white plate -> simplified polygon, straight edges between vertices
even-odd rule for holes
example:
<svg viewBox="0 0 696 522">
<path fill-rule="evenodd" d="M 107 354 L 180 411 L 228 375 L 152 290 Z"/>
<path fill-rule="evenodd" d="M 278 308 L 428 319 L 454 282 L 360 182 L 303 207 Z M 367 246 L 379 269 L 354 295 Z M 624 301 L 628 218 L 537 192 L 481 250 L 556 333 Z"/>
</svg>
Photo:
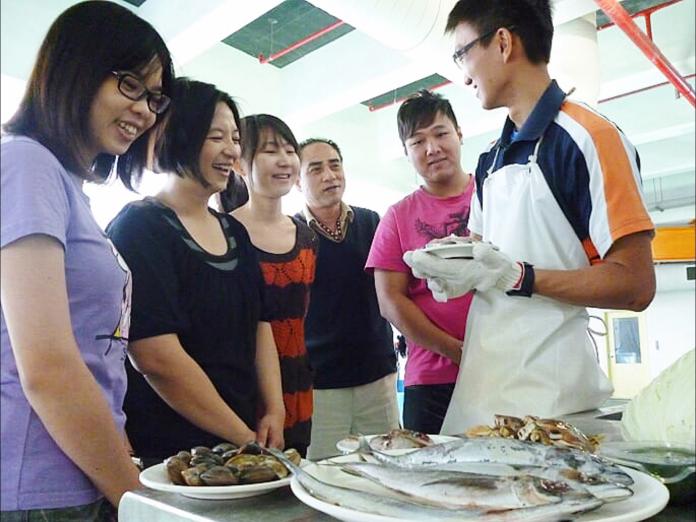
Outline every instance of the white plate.
<svg viewBox="0 0 696 522">
<path fill-rule="evenodd" d="M 343 453 L 350 453 L 356 451 L 359 443 L 356 436 L 349 436 L 339 440 L 336 444 L 336 448 Z M 428 435 L 433 442 L 433 444 L 437 444 L 446 442 L 457 439 L 457 437 L 438 435 Z M 374 435 L 366 435 L 365 438 L 369 441 L 375 437 L 385 435 L 383 434 L 376 434 Z"/>
<path fill-rule="evenodd" d="M 458 243 L 453 243 L 435 244 L 422 248 L 423 251 L 437 256 L 441 258 L 473 258 L 473 249 L 474 243 L 464 243 L 460 242 Z"/>
<path fill-rule="evenodd" d="M 223 486 L 183 486 L 173 484 L 168 477 L 165 464 L 161 463 L 146 469 L 139 474 L 140 482 L 147 487 L 160 491 L 178 493 L 188 497 L 199 499 L 218 500 L 250 497 L 260 495 L 290 484 L 291 480 L 291 475 L 279 480 L 255 484 L 250 484 Z M 303 460 L 301 465 L 305 466 L 308 462 Z"/>
<path fill-rule="evenodd" d="M 627 468 L 622 468 L 634 479 L 633 490 L 635 495 L 625 500 L 607 504 L 596 510 L 585 514 L 575 519 L 576 522 L 633 522 L 647 519 L 662 510 L 668 502 L 669 494 L 665 486 L 658 480 L 646 474 Z M 291 488 L 296 497 L 310 507 L 346 522 L 404 522 L 406 519 L 370 514 L 326 503 L 310 495 L 303 487 L 297 479 L 293 478 Z M 336 467 L 319 465 L 312 463 L 303 469 L 321 480 L 334 484 L 384 495 L 384 489 L 366 479 L 346 474 Z M 357 460 L 353 454 L 329 459 L 333 461 L 345 462 Z"/>
</svg>

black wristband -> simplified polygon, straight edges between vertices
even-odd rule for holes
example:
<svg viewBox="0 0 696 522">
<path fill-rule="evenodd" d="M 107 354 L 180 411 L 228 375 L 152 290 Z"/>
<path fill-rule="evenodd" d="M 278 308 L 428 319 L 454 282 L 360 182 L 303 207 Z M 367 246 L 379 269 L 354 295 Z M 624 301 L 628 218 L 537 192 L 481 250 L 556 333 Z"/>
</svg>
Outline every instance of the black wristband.
<svg viewBox="0 0 696 522">
<path fill-rule="evenodd" d="M 512 296 L 531 297 L 533 292 L 535 276 L 533 265 L 525 262 L 521 262 L 520 265 L 522 269 L 522 274 L 516 287 L 506 292 L 507 295 Z"/>
</svg>

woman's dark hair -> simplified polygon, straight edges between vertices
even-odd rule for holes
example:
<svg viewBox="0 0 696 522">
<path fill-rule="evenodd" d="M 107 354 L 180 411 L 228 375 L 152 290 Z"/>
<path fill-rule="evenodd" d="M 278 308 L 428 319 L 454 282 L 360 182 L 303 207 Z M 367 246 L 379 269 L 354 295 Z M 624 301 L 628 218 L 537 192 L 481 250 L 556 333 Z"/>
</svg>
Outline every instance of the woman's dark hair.
<svg viewBox="0 0 696 522">
<path fill-rule="evenodd" d="M 468 23 L 476 29 L 480 36 L 500 28 L 507 28 L 515 33 L 520 37 L 528 59 L 533 63 L 549 63 L 554 29 L 550 0 L 459 0 L 449 14 L 445 32 L 453 32 L 460 23 Z M 482 39 L 481 44 L 486 47 L 491 41 L 494 33 L 487 37 Z"/>
<path fill-rule="evenodd" d="M 200 153 L 208 134 L 218 102 L 225 103 L 231 110 L 238 129 L 243 136 L 238 107 L 230 95 L 217 89 L 215 85 L 186 78 L 178 78 L 173 82 L 171 107 L 162 133 L 155 146 L 155 158 L 156 170 L 170 172 L 182 177 L 191 177 L 206 187 L 210 186 L 200 170 L 199 163 Z"/>
<path fill-rule="evenodd" d="M 249 115 L 241 119 L 241 137 L 242 159 L 246 164 L 251 164 L 259 149 L 263 145 L 260 140 L 263 131 L 268 130 L 286 140 L 299 155 L 299 145 L 293 133 L 286 123 L 274 116 L 267 114 Z M 249 192 L 246 184 L 239 174 L 234 173 L 230 176 L 226 189 L 220 192 L 218 200 L 221 210 L 228 213 L 245 204 L 249 199 Z"/>
<path fill-rule="evenodd" d="M 400 107 L 397 114 L 398 134 L 405 149 L 405 141 L 411 137 L 418 129 L 431 125 L 439 112 L 451 120 L 455 128 L 459 128 L 455 114 L 449 101 L 441 95 L 422 89 L 405 100 Z"/>
<path fill-rule="evenodd" d="M 226 188 L 217 194 L 220 209 L 222 212 L 229 213 L 242 206 L 248 202 L 249 198 L 249 194 L 247 186 L 241 176 L 233 171 L 228 180 Z"/>
<path fill-rule="evenodd" d="M 247 163 L 251 164 L 259 149 L 259 147 L 263 145 L 260 141 L 263 130 L 270 130 L 273 134 L 281 137 L 290 144 L 299 155 L 299 145 L 293 133 L 286 123 L 280 119 L 272 115 L 266 114 L 249 115 L 242 119 L 242 160 Z"/>
<path fill-rule="evenodd" d="M 323 138 L 308 138 L 299 143 L 299 153 L 301 154 L 302 150 L 306 147 L 310 145 L 318 143 L 322 143 L 331 146 L 336 152 L 342 164 L 343 162 L 342 155 L 339 146 L 335 142 L 329 139 Z"/>
<path fill-rule="evenodd" d="M 92 166 L 84 165 L 83 151 L 90 142 L 90 110 L 97 91 L 113 71 L 148 71 L 157 60 L 162 68 L 162 91 L 167 95 L 174 75 L 170 54 L 163 39 L 150 24 L 123 7 L 107 1 L 88 1 L 74 5 L 62 13 L 52 24 L 41 46 L 23 98 L 17 111 L 3 129 L 10 133 L 26 135 L 38 141 L 48 148 L 68 170 L 88 180 L 105 181 L 112 172 L 115 164 L 118 175 L 127 187 L 132 188 L 130 179 L 139 177 L 146 163 L 148 138 L 152 128 L 138 138 L 116 162 L 116 156 L 100 153 Z"/>
</svg>

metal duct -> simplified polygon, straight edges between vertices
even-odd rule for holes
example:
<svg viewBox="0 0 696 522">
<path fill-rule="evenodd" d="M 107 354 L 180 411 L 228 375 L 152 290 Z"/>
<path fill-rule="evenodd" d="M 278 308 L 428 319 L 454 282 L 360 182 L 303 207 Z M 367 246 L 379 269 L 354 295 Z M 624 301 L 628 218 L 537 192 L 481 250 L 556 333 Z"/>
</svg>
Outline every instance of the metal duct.
<svg viewBox="0 0 696 522">
<path fill-rule="evenodd" d="M 449 13 L 457 0 L 309 0 L 316 6 L 351 25 L 386 46 L 401 51 L 412 59 L 431 64 L 434 71 L 455 83 L 463 86 L 463 75 L 451 61 L 453 46 L 451 38 L 443 35 Z M 599 92 L 599 60 L 594 13 L 596 8 L 592 2 L 573 0 L 572 10 L 562 1 L 556 1 L 556 22 L 563 22 L 556 26 L 550 70 L 564 89 L 577 88 L 574 97 L 596 106 Z M 568 18 L 570 10 L 574 18 Z M 564 4 L 560 10 L 558 4 Z"/>
</svg>

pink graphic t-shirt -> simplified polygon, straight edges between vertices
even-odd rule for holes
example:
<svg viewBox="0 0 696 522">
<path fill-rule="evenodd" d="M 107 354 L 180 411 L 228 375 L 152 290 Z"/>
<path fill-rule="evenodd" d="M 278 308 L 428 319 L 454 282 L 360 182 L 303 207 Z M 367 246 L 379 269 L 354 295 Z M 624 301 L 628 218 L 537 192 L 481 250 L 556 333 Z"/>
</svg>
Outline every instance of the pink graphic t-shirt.
<svg viewBox="0 0 696 522">
<path fill-rule="evenodd" d="M 366 264 L 366 270 L 377 269 L 409 273 L 408 296 L 435 325 L 456 338 L 463 340 L 467 317 L 472 297 L 471 293 L 444 303 L 436 303 L 425 281 L 414 277 L 402 258 L 406 251 L 421 248 L 432 240 L 454 234 L 466 237 L 469 233 L 467 226 L 474 184 L 472 180 L 462 194 L 443 198 L 434 196 L 425 191 L 422 187 L 389 208 L 381 220 L 376 232 Z M 459 367 L 451 361 L 407 339 L 408 355 L 405 373 L 405 386 L 455 383 Z"/>
</svg>

